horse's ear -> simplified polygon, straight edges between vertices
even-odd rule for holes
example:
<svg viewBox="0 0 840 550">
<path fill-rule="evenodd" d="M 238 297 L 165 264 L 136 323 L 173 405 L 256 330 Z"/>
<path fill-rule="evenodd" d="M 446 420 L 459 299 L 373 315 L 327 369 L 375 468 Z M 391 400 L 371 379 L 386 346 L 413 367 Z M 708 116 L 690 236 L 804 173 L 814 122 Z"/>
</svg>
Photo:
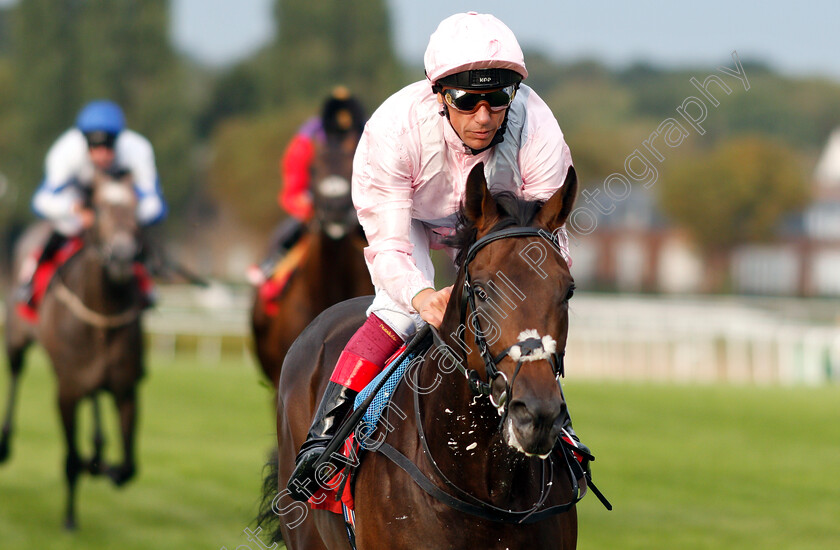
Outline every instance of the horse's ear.
<svg viewBox="0 0 840 550">
<path fill-rule="evenodd" d="M 542 207 L 538 214 L 537 219 L 538 224 L 547 227 L 551 232 L 563 225 L 566 221 L 573 208 L 577 192 L 578 184 L 575 170 L 573 166 L 569 166 L 565 180 L 563 184 Z"/>
<path fill-rule="evenodd" d="M 465 215 L 468 220 L 473 223 L 478 230 L 481 231 L 489 227 L 497 221 L 499 217 L 499 213 L 496 201 L 492 196 L 488 188 L 484 174 L 484 163 L 478 163 L 471 171 L 467 179 L 465 201 Z"/>
</svg>

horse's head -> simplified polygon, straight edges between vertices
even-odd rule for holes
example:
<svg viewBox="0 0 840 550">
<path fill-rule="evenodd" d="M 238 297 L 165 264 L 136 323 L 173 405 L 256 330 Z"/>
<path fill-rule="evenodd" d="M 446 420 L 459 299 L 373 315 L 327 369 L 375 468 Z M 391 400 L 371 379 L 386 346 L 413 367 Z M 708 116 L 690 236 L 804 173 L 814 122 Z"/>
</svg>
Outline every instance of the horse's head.
<svg viewBox="0 0 840 550">
<path fill-rule="evenodd" d="M 95 222 L 88 234 L 87 238 L 97 251 L 110 280 L 116 283 L 125 283 L 133 277 L 133 264 L 139 251 L 138 238 L 138 224 L 136 215 L 137 199 L 130 175 L 108 176 L 99 174 L 92 185 L 91 204 L 95 214 Z"/>
<path fill-rule="evenodd" d="M 461 246 L 459 279 L 442 326 L 445 335 L 460 330 L 468 347 L 467 362 L 489 385 L 490 400 L 503 418 L 501 426 L 503 439 L 513 448 L 529 455 L 546 456 L 554 447 L 566 417 L 566 405 L 560 384 L 568 326 L 568 302 L 575 286 L 568 265 L 553 234 L 566 220 L 573 206 L 577 185 L 574 169 L 570 167 L 564 185 L 545 203 L 521 201 L 509 194 L 490 195 L 483 173 L 483 165 L 479 164 L 470 174 L 462 213 L 464 225 L 455 238 Z"/>
<path fill-rule="evenodd" d="M 329 141 L 317 150 L 312 169 L 312 192 L 315 217 L 324 233 L 329 237 L 336 240 L 341 239 L 358 225 L 355 209 L 352 202 L 350 181 L 352 172 L 353 157 L 357 140 L 354 134 L 343 140 Z"/>
</svg>

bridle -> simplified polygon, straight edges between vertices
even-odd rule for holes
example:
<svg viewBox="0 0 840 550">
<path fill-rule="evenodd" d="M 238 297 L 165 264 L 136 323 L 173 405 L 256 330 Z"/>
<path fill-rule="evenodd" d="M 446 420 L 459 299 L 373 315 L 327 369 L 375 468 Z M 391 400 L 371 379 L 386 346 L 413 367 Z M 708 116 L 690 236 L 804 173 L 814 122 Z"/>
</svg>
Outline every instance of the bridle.
<svg viewBox="0 0 840 550">
<path fill-rule="evenodd" d="M 381 442 L 376 449 L 405 471 L 426 493 L 456 510 L 495 522 L 521 524 L 534 523 L 570 510 L 585 496 L 587 486 L 580 486 L 577 480 L 586 476 L 587 482 L 591 481 L 570 451 L 574 447 L 562 440 L 562 457 L 572 485 L 571 499 L 565 503 L 541 509 L 548 497 L 553 483 L 553 469 L 552 460 L 541 460 L 541 493 L 535 504 L 527 510 L 512 510 L 498 507 L 481 500 L 461 489 L 446 477 L 434 459 L 425 434 L 420 407 L 420 392 L 414 389 L 414 409 L 416 424 L 424 455 L 433 468 L 436 475 L 454 494 L 444 491 L 426 476 L 413 462 L 387 442 Z M 474 395 L 486 395 L 498 410 L 503 408 L 502 423 L 506 419 L 513 384 L 521 366 L 532 352 L 543 345 L 539 338 L 527 338 L 512 345 L 495 356 L 491 354 L 484 332 L 477 320 L 478 315 L 473 315 L 472 325 L 474 330 L 476 343 L 484 361 L 488 376 L 488 382 L 482 381 L 478 372 L 465 366 L 461 361 L 455 360 L 455 365 L 465 376 Z M 551 234 L 544 230 L 532 227 L 511 227 L 486 234 L 469 247 L 463 263 L 464 273 L 464 284 L 461 299 L 461 324 L 463 328 L 467 308 L 476 313 L 475 290 L 469 270 L 469 265 L 479 251 L 491 242 L 506 238 L 537 237 L 546 238 L 559 253 L 560 245 Z M 510 354 L 514 346 L 519 346 L 521 355 L 517 361 L 516 371 L 510 383 L 497 367 L 498 363 Z M 504 376 L 506 388 L 497 404 L 492 397 L 491 385 L 498 376 Z M 557 379 L 563 375 L 563 353 L 554 351 L 549 359 Z M 438 332 L 432 328 L 434 346 L 447 350 L 452 349 L 443 342 Z M 460 336 L 463 341 L 463 331 Z"/>
<path fill-rule="evenodd" d="M 54 282 L 55 295 L 71 312 L 78 319 L 92 326 L 103 329 L 112 329 L 128 325 L 140 317 L 142 310 L 140 304 L 135 303 L 115 314 L 106 314 L 91 309 L 64 281 L 62 275 L 69 264 L 82 257 L 77 252 L 62 268 L 56 275 Z M 115 253 L 113 243 L 103 237 L 100 215 L 101 209 L 97 202 L 93 200 L 93 193 L 90 189 L 89 195 L 85 200 L 86 204 L 96 211 L 96 219 L 93 226 L 87 229 L 83 243 L 82 250 L 89 250 L 99 264 L 105 269 L 111 262 L 118 261 L 127 262 L 129 266 L 134 263 L 135 257 L 121 259 Z M 133 239 L 136 243 L 136 233 L 132 233 Z"/>
<path fill-rule="evenodd" d="M 313 220 L 321 231 L 333 240 L 339 240 L 354 231 L 359 224 L 351 196 L 352 163 L 355 146 L 348 150 L 347 146 L 351 138 L 348 134 L 343 140 L 334 141 L 329 139 L 317 146 L 311 175 L 314 212 Z"/>
<path fill-rule="evenodd" d="M 515 343 L 494 356 L 490 350 L 485 333 L 480 324 L 476 299 L 477 292 L 469 268 L 470 264 L 480 250 L 492 242 L 508 238 L 540 237 L 550 243 L 557 252 L 562 254 L 562 250 L 555 236 L 543 229 L 532 227 L 509 227 L 486 234 L 470 246 L 463 261 L 464 279 L 461 300 L 459 334 L 465 349 L 464 330 L 468 310 L 473 312 L 470 321 L 475 337 L 475 343 L 483 360 L 488 380 L 483 382 L 478 371 L 466 367 L 462 361 L 454 361 L 455 365 L 465 376 L 474 395 L 488 396 L 493 406 L 501 413 L 501 425 L 506 420 L 509 410 L 514 382 L 524 362 L 533 360 L 535 351 L 543 349 L 543 343 L 539 337 L 529 337 Z M 516 368 L 510 382 L 505 374 L 498 369 L 497 365 L 517 347 L 519 351 Z M 557 380 L 564 376 L 564 358 L 565 350 L 553 350 L 547 357 Z M 492 396 L 492 385 L 499 376 L 504 379 L 505 389 L 497 400 Z M 437 346 L 445 346 L 437 331 L 433 331 Z"/>
<path fill-rule="evenodd" d="M 349 179 L 337 174 L 330 174 L 313 184 L 314 204 L 315 213 L 313 220 L 321 230 L 331 239 L 339 241 L 360 225 L 351 198 L 351 185 Z"/>
</svg>

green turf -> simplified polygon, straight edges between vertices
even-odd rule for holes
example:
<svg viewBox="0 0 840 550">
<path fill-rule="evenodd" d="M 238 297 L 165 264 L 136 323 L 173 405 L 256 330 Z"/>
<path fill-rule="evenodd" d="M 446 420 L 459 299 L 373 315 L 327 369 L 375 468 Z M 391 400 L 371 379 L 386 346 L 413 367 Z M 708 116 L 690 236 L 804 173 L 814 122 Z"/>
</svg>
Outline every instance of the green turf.
<svg viewBox="0 0 840 550">
<path fill-rule="evenodd" d="M 840 387 L 791 388 L 593 384 L 570 385 L 567 392 L 577 429 L 599 458 L 593 466 L 596 483 L 610 497 L 616 509 L 607 513 L 594 498 L 587 498 L 579 508 L 580 549 L 648 549 L 689 550 L 698 549 L 791 550 L 840 549 Z"/>
<path fill-rule="evenodd" d="M 571 380 L 565 384 L 577 431 L 599 457 L 594 466 L 596 481 L 616 507 L 607 513 L 591 495 L 580 505 L 580 550 L 831 549 L 840 547 L 840 388 L 774 388 L 611 384 Z M 23 383 L 12 461 L 0 467 L 0 550 L 58 549 L 149 549 L 258 550 L 242 533 L 256 511 L 262 464 L 273 437 L 268 390 L 260 385 L 256 370 L 247 360 L 230 360 L 210 366 L 183 359 L 173 364 L 153 360 L 141 391 L 142 409 L 139 439 L 139 478 L 119 491 L 103 479 L 82 478 L 79 493 L 79 531 L 69 535 L 60 529 L 64 495 L 62 476 L 63 453 L 53 396 L 55 383 L 39 349 L 32 355 Z M 0 395 L 5 395 L 7 377 L 0 373 Z M 113 458 L 117 436 L 112 435 L 108 447 Z M 109 432 L 115 428 L 109 413 Z"/>
<path fill-rule="evenodd" d="M 169 363 L 151 360 L 148 376 L 141 386 L 141 413 L 138 443 L 139 476 L 126 487 L 117 490 L 104 478 L 83 477 L 78 492 L 78 532 L 69 535 L 61 529 L 64 502 L 63 469 L 63 448 L 54 396 L 55 381 L 41 351 L 33 348 L 22 383 L 12 458 L 0 467 L 0 548 L 4 550 L 63 549 L 174 549 L 232 550 L 249 543 L 243 532 L 256 514 L 263 464 L 274 439 L 269 390 L 261 384 L 255 367 L 246 360 L 229 360 L 209 367 L 192 361 Z M 114 411 L 110 400 L 103 400 L 110 459 L 119 458 Z M 81 432 L 80 443 L 89 448 L 89 406 L 80 411 L 86 426 Z M 5 397 L 8 376 L 4 371 L 0 377 L 0 390 Z"/>
</svg>

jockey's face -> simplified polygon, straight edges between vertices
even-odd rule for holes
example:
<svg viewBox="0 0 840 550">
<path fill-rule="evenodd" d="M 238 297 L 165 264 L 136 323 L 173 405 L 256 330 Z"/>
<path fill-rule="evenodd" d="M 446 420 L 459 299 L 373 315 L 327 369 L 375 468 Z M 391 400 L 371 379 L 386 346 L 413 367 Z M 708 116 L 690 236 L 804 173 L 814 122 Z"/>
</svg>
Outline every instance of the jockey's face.
<svg viewBox="0 0 840 550">
<path fill-rule="evenodd" d="M 96 145 L 88 148 L 91 160 L 96 168 L 100 170 L 105 170 L 111 167 L 114 161 L 115 156 L 114 149 L 104 145 Z"/>
<path fill-rule="evenodd" d="M 450 124 L 464 143 L 474 149 L 481 149 L 489 145 L 504 120 L 506 109 L 495 111 L 490 109 L 489 105 L 486 101 L 480 103 L 474 112 L 468 113 L 452 108 L 448 108 Z M 439 93 L 437 97 L 439 103 L 444 104 L 443 96 Z"/>
</svg>

